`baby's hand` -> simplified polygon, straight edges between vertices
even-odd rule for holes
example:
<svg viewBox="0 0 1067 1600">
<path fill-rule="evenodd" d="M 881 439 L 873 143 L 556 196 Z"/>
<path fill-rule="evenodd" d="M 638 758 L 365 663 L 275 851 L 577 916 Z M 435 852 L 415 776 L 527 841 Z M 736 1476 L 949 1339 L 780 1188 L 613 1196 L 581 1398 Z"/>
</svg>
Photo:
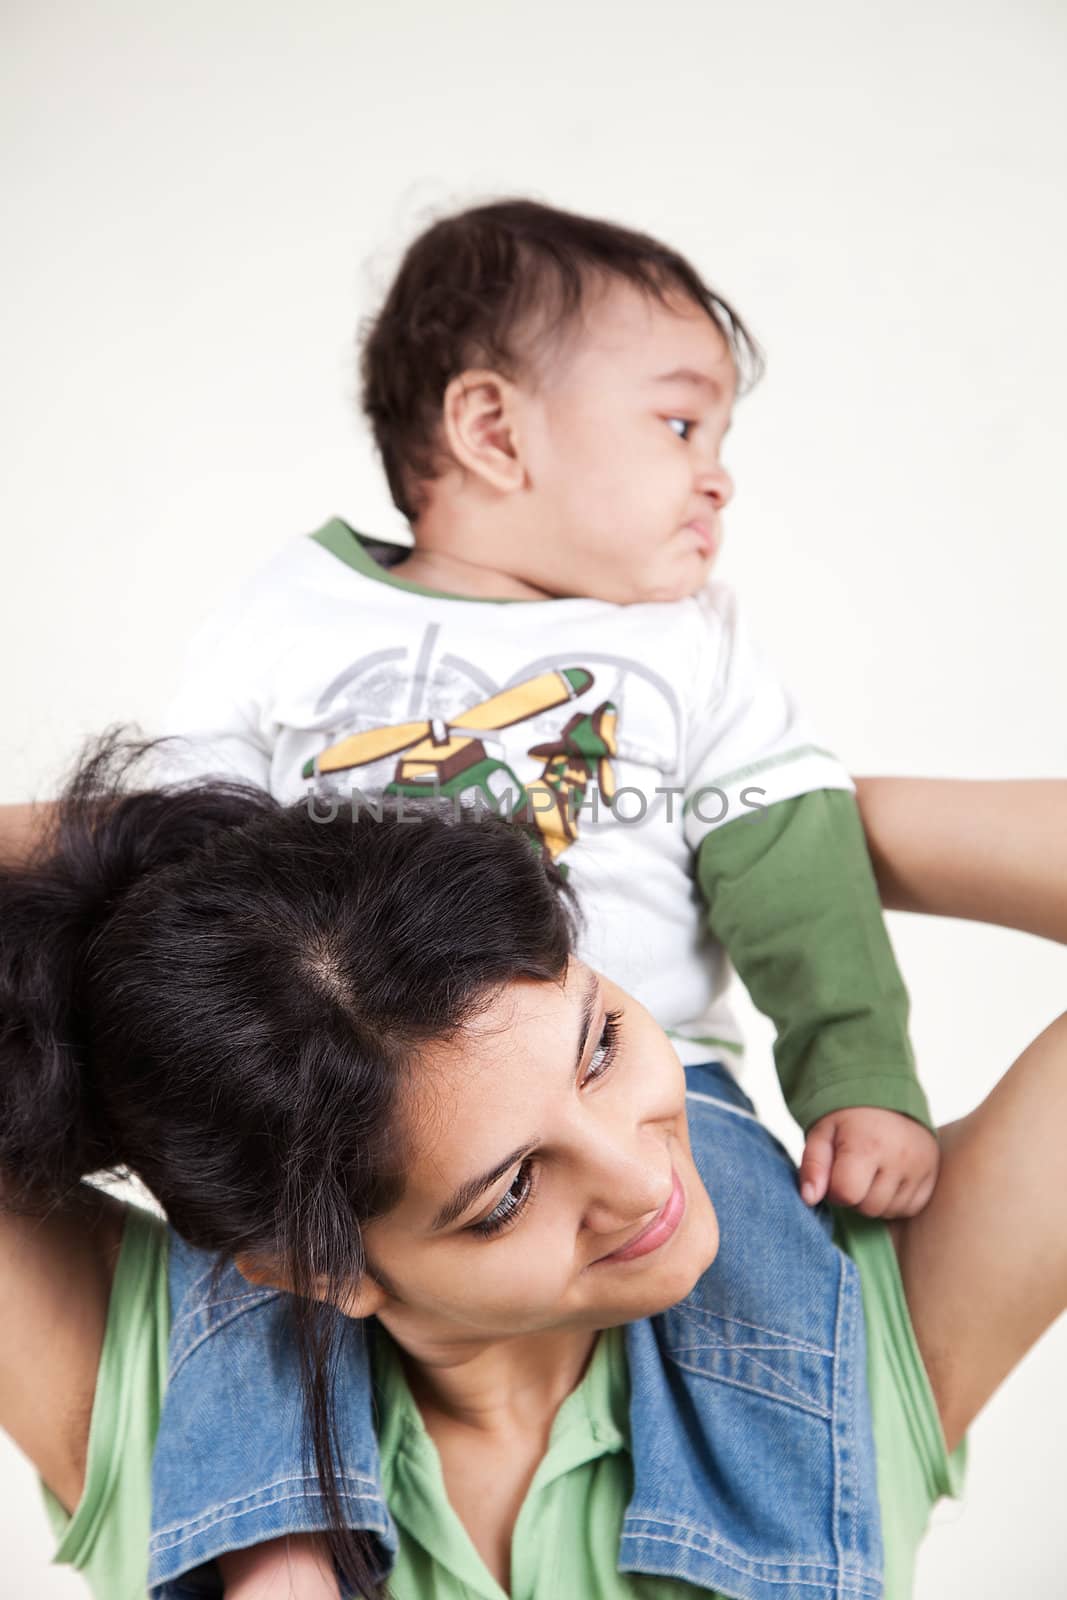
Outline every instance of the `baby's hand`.
<svg viewBox="0 0 1067 1600">
<path fill-rule="evenodd" d="M 859 1106 L 842 1109 L 820 1118 L 808 1131 L 799 1173 L 802 1199 L 813 1206 L 825 1198 L 835 1204 L 856 1209 L 866 1216 L 886 1219 L 913 1216 L 924 1208 L 936 1183 L 940 1154 L 937 1138 L 920 1123 L 907 1115 L 879 1108 Z"/>
</svg>

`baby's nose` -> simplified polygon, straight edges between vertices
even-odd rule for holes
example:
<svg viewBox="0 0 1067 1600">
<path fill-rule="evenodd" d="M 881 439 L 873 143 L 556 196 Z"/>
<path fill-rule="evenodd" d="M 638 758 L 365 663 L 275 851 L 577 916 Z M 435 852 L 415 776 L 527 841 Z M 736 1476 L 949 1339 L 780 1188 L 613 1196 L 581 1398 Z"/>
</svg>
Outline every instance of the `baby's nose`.
<svg viewBox="0 0 1067 1600">
<path fill-rule="evenodd" d="M 719 464 L 702 474 L 701 490 L 710 499 L 717 510 L 722 510 L 733 497 L 734 485 L 729 473 Z"/>
</svg>

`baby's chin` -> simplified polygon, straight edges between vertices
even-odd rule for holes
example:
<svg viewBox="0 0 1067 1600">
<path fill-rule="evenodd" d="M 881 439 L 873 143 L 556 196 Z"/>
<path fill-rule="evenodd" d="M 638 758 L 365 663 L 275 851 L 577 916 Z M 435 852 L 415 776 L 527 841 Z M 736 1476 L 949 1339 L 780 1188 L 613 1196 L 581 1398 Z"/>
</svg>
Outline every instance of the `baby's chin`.
<svg viewBox="0 0 1067 1600">
<path fill-rule="evenodd" d="M 688 551 L 681 559 L 677 558 L 634 582 L 634 594 L 624 603 L 669 603 L 693 597 L 701 591 L 707 582 L 715 565 L 715 555 L 704 558 Z"/>
<path fill-rule="evenodd" d="M 640 603 L 656 604 L 675 603 L 696 596 L 707 582 L 708 573 L 704 573 L 695 581 L 678 581 L 672 584 L 663 584 L 652 586 L 644 593 L 635 594 L 632 599 L 625 602 L 629 604 Z"/>
</svg>

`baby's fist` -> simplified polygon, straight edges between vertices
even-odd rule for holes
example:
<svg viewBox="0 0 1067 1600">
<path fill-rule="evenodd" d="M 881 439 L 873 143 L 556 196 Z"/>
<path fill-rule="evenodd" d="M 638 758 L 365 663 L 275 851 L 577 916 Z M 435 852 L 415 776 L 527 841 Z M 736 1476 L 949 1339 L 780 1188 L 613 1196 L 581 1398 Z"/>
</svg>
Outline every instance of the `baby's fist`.
<svg viewBox="0 0 1067 1600">
<path fill-rule="evenodd" d="M 927 1204 L 936 1181 L 940 1150 L 935 1136 L 912 1117 L 884 1109 L 861 1106 L 842 1109 L 820 1118 L 808 1131 L 799 1174 L 802 1198 L 811 1206 L 825 1199 L 837 1205 L 854 1208 L 867 1217 L 889 1219 L 916 1215 Z"/>
</svg>

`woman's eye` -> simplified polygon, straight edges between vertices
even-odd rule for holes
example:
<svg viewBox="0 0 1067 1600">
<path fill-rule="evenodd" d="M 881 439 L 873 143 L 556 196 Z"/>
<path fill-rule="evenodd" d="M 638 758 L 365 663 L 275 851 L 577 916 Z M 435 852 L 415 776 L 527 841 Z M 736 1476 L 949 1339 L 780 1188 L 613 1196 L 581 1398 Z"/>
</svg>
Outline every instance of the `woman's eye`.
<svg viewBox="0 0 1067 1600">
<path fill-rule="evenodd" d="M 520 1166 L 512 1185 L 491 1213 L 479 1222 L 470 1225 L 469 1231 L 479 1237 L 491 1237 L 503 1230 L 525 1207 L 533 1188 L 533 1161 L 529 1157 Z"/>
<path fill-rule="evenodd" d="M 517 1219 L 528 1203 L 536 1185 L 536 1166 L 533 1158 L 527 1158 L 520 1166 L 512 1185 L 488 1216 L 476 1223 L 470 1224 L 466 1230 L 480 1238 L 490 1238 L 498 1234 Z M 604 1076 L 610 1068 L 616 1056 L 621 1030 L 622 1010 L 616 1010 L 606 1015 L 600 1038 L 583 1080 L 583 1086 Z"/>
<path fill-rule="evenodd" d="M 666 419 L 670 427 L 676 423 L 680 424 L 682 428 L 692 430 L 696 425 L 695 421 L 678 417 L 671 417 Z M 684 442 L 688 442 L 688 434 L 684 434 L 680 432 L 676 435 L 684 440 Z"/>
<path fill-rule="evenodd" d="M 593 1053 L 583 1084 L 604 1076 L 609 1069 L 617 1052 L 618 1041 L 621 1030 L 621 1009 L 606 1014 L 602 1033 L 596 1049 Z"/>
</svg>

